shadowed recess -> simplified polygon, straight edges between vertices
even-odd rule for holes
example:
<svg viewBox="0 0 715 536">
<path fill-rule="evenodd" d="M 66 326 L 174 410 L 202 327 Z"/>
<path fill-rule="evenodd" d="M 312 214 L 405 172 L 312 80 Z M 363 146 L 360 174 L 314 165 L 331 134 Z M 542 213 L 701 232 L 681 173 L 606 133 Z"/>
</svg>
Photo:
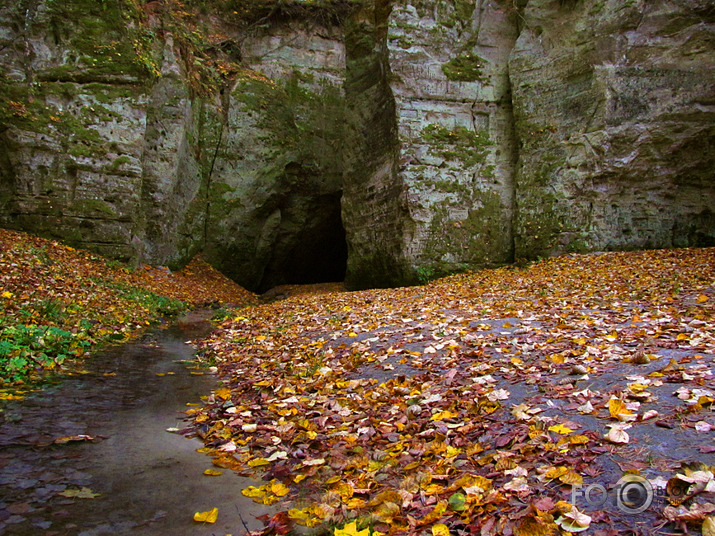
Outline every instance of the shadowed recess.
<svg viewBox="0 0 715 536">
<path fill-rule="evenodd" d="M 282 209 L 284 216 L 272 256 L 265 269 L 257 292 L 264 292 L 276 286 L 284 284 L 307 284 L 327 282 L 342 282 L 345 277 L 348 253 L 345 231 L 341 217 L 341 202 L 342 192 L 318 196 L 309 200 L 309 210 L 294 211 L 290 205 Z M 292 215 L 300 213 L 308 215 L 298 219 Z"/>
</svg>

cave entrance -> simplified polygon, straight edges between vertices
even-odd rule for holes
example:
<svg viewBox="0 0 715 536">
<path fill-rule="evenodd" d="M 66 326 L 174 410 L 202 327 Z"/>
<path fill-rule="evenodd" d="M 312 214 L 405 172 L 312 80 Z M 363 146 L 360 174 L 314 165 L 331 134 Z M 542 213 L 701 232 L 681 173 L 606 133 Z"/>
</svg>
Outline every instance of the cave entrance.
<svg viewBox="0 0 715 536">
<path fill-rule="evenodd" d="M 271 258 L 265 268 L 258 292 L 262 293 L 276 286 L 286 284 L 308 284 L 344 281 L 347 267 L 348 249 L 341 213 L 341 192 L 330 194 L 316 195 L 309 198 L 297 197 L 290 200 L 281 209 L 281 223 Z"/>
</svg>

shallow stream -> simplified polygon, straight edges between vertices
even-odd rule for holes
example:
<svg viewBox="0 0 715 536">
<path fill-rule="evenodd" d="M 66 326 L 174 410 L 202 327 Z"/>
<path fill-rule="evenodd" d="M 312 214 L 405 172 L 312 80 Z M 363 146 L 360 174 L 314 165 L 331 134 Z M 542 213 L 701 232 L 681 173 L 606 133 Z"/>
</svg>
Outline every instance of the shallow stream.
<svg viewBox="0 0 715 536">
<path fill-rule="evenodd" d="M 153 330 L 137 341 L 106 349 L 87 362 L 84 370 L 22 400 L 6 404 L 0 416 L 0 535 L 79 535 L 83 536 L 133 534 L 144 535 L 239 535 L 264 525 L 254 517 L 266 513 L 266 508 L 241 495 L 242 488 L 258 483 L 225 470 L 221 476 L 204 476 L 204 470 L 214 468 L 209 457 L 196 452 L 202 443 L 165 430 L 182 427 L 188 403 L 197 403 L 217 385 L 215 376 L 190 367 L 194 349 L 184 342 L 207 335 L 211 329 L 208 312 L 193 312 L 162 329 Z M 194 522 L 193 513 L 216 507 L 220 510 L 215 525 Z M 62 438 L 83 435 L 94 439 L 62 443 Z"/>
</svg>

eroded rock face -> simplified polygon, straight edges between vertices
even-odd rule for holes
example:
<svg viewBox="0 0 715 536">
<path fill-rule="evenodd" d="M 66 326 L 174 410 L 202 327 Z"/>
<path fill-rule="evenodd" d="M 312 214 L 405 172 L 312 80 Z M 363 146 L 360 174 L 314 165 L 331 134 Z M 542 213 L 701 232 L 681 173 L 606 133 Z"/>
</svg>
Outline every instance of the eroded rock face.
<svg viewBox="0 0 715 536">
<path fill-rule="evenodd" d="M 455 270 L 571 251 L 715 244 L 713 31 L 715 10 L 707 0 L 409 0 L 310 4 L 285 2 L 248 25 L 209 11 L 200 22 L 213 37 L 209 48 L 226 61 L 214 63 L 215 72 L 240 63 L 239 69 L 211 75 L 160 9 L 165 4 L 149 3 L 138 13 L 124 0 L 23 1 L 0 7 L 0 224 L 58 238 L 124 260 L 179 266 L 200 250 L 222 271 L 250 289 L 263 290 L 278 284 L 343 278 L 354 288 L 408 284 Z M 213 76 L 213 87 L 200 76 Z"/>
<path fill-rule="evenodd" d="M 389 39 L 393 89 L 396 97 L 400 144 L 400 176 L 407 189 L 411 225 L 403 247 L 413 266 L 428 276 L 469 266 L 509 262 L 513 258 L 512 229 L 514 187 L 513 174 L 516 155 L 514 144 L 510 90 L 506 62 L 517 37 L 516 11 L 506 9 L 508 2 L 476 1 L 427 2 L 416 0 L 397 5 L 390 18 Z"/>
<path fill-rule="evenodd" d="M 713 186 L 715 97 L 713 41 L 714 7 L 705 1 L 564 1 L 530 0 L 523 12 L 524 24 L 509 62 L 519 154 L 517 171 L 515 237 L 518 258 L 566 251 L 715 245 L 715 190 Z"/>
<path fill-rule="evenodd" d="M 112 257 L 127 259 L 135 257 L 140 244 L 136 239 L 136 214 L 141 206 L 142 156 L 149 89 L 143 84 L 141 68 L 122 59 L 120 12 L 108 7 L 105 24 L 95 15 L 87 15 L 78 4 L 48 6 L 39 0 L 5 4 L 0 10 L 0 49 L 2 112 L 0 135 L 0 180 L 0 221 L 5 224 L 91 247 Z M 99 43 L 116 41 L 111 50 L 101 50 L 94 62 L 79 60 L 94 39 Z M 77 33 L 64 22 L 67 17 L 88 25 L 83 34 Z"/>
</svg>

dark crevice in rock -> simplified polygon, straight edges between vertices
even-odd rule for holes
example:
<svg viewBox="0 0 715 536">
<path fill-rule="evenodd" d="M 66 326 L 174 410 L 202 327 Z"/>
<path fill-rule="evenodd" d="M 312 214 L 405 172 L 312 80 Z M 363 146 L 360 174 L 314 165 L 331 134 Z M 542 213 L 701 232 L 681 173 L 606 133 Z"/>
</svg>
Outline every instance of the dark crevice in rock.
<svg viewBox="0 0 715 536">
<path fill-rule="evenodd" d="M 261 281 L 256 290 L 261 293 L 276 286 L 286 284 L 307 284 L 329 282 L 342 282 L 345 277 L 347 262 L 347 243 L 341 216 L 341 202 L 342 192 L 320 195 L 312 198 L 301 198 L 297 196 L 287 198 L 281 208 L 281 221 L 270 259 L 265 267 Z"/>
</svg>

